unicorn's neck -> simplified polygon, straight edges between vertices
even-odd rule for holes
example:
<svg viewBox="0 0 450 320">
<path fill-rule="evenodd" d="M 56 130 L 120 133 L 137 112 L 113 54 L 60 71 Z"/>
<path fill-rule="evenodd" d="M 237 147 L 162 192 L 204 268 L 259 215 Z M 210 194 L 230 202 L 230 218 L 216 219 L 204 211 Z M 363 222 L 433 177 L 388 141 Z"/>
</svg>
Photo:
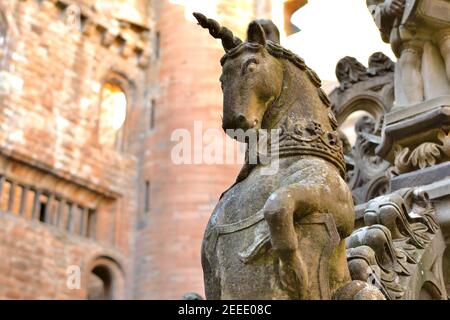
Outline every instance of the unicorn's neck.
<svg viewBox="0 0 450 320">
<path fill-rule="evenodd" d="M 294 80 L 299 77 L 286 67 L 283 74 L 282 88 L 280 94 L 268 108 L 264 116 L 262 123 L 262 128 L 267 130 L 279 128 L 286 119 L 287 118 L 292 116 L 300 111 L 301 107 L 300 94 L 299 90 L 295 89 L 299 87 L 299 82 Z"/>
<path fill-rule="evenodd" d="M 319 97 L 317 88 L 305 71 L 300 70 L 289 62 L 285 62 L 283 77 L 282 87 L 279 95 L 272 104 L 268 107 L 263 119 L 262 124 L 262 129 L 275 129 L 279 128 L 287 121 L 304 125 L 305 126 L 312 121 L 323 121 L 328 122 L 328 118 L 323 116 L 327 114 L 325 106 Z"/>
</svg>

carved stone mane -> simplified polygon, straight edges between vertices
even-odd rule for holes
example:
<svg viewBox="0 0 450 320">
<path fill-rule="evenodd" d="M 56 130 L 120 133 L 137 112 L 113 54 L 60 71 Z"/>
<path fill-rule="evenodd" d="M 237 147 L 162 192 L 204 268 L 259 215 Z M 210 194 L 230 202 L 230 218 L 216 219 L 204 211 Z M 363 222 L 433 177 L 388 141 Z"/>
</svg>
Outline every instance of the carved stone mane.
<svg viewBox="0 0 450 320">
<path fill-rule="evenodd" d="M 277 58 L 282 58 L 288 60 L 301 70 L 305 72 L 308 76 L 311 81 L 317 88 L 318 95 L 322 101 L 327 107 L 331 107 L 331 103 L 328 97 L 321 87 L 322 83 L 315 71 L 308 67 L 303 59 L 294 53 L 284 48 L 280 45 L 268 40 L 266 46 L 267 51 L 273 56 Z M 261 49 L 261 45 L 252 43 L 245 42 L 247 43 L 242 43 L 226 53 L 221 59 L 221 65 L 223 66 L 227 59 L 237 56 L 242 53 L 244 49 L 248 49 L 257 51 Z"/>
</svg>

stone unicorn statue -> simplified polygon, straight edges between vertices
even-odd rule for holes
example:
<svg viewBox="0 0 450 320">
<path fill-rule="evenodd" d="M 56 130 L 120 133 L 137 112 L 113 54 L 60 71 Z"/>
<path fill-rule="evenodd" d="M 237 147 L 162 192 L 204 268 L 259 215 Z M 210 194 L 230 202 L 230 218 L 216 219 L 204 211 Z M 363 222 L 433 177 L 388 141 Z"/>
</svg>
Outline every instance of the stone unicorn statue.
<svg viewBox="0 0 450 320">
<path fill-rule="evenodd" d="M 347 298 L 381 298 L 377 289 L 363 282 L 351 281 L 346 259 L 345 238 L 350 235 L 354 227 L 354 211 L 351 193 L 342 177 L 345 167 L 341 143 L 335 130 L 337 125 L 327 95 L 322 91 L 320 79 L 299 57 L 279 45 L 279 31 L 270 20 L 260 20 L 250 23 L 246 41 L 242 42 L 228 29 L 199 13 L 193 13 L 202 28 L 207 28 L 213 37 L 221 40 L 226 53 L 221 60 L 223 72 L 221 78 L 224 98 L 223 111 L 223 128 L 229 135 L 231 128 L 260 133 L 262 129 L 278 131 L 280 137 L 272 142 L 269 161 L 252 163 L 247 162 L 243 167 L 234 185 L 223 194 L 211 217 L 206 230 L 202 247 L 202 262 L 207 299 L 328 299 L 337 298 L 341 295 Z M 275 160 L 278 167 L 276 174 L 268 175 L 262 173 Z M 247 153 L 255 149 L 255 143 L 243 138 L 247 144 Z"/>
</svg>

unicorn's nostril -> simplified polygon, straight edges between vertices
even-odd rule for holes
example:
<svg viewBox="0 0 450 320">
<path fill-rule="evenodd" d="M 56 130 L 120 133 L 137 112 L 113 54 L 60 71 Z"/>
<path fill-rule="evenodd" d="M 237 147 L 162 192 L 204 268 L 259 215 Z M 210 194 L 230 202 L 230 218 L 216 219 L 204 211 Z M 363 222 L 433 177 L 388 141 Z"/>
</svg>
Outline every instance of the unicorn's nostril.
<svg viewBox="0 0 450 320">
<path fill-rule="evenodd" d="M 241 113 L 237 115 L 236 117 L 236 121 L 239 125 L 240 124 L 247 122 L 247 121 L 246 117 L 242 114 Z"/>
</svg>

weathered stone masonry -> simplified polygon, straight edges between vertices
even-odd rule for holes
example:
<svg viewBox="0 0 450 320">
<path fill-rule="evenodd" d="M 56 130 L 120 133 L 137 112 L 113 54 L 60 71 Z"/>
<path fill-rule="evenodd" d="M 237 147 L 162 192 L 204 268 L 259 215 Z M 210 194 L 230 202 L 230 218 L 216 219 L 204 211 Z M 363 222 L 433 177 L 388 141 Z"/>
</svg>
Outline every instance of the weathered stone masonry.
<svg viewBox="0 0 450 320">
<path fill-rule="evenodd" d="M 139 114 L 144 105 L 143 96 L 145 72 L 150 56 L 150 37 L 148 26 L 109 18 L 106 14 L 93 10 L 93 1 L 1 1 L 0 7 L 5 23 L 5 42 L 1 58 L 2 88 L 0 116 L 0 181 L 1 185 L 0 242 L 0 298 L 83 298 L 87 296 L 88 277 L 96 260 L 105 257 L 110 263 L 101 262 L 111 274 L 120 269 L 111 298 L 133 297 L 129 288 L 123 284 L 132 282 L 132 232 L 137 208 L 135 194 L 137 167 L 135 138 L 137 134 Z M 114 149 L 98 144 L 99 108 L 102 85 L 107 82 L 117 83 L 127 94 L 127 119 L 124 126 L 123 148 Z M 66 285 L 67 268 L 72 265 L 80 266 L 82 273 L 81 290 L 69 290 Z M 69 15 L 75 10 L 74 21 Z"/>
</svg>

